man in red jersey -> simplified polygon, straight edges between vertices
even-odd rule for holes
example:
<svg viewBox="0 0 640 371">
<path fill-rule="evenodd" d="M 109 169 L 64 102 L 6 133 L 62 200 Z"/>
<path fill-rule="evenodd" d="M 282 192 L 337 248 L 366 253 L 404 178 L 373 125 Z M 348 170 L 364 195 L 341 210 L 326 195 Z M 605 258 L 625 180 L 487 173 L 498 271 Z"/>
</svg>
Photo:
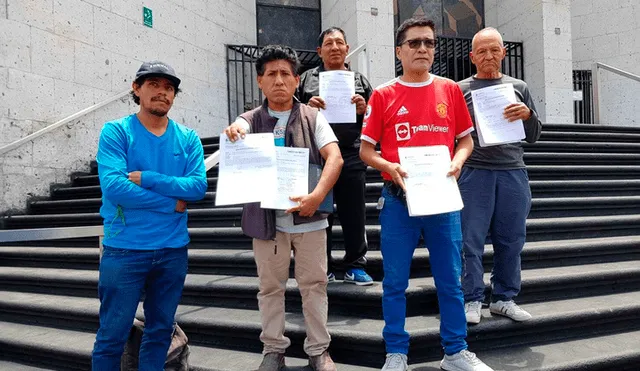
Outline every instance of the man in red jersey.
<svg viewBox="0 0 640 371">
<path fill-rule="evenodd" d="M 409 335 L 404 329 L 406 309 L 405 291 L 408 285 L 412 257 L 421 234 L 429 250 L 430 264 L 437 290 L 441 321 L 440 330 L 445 356 L 441 363 L 441 369 L 460 371 L 484 371 L 492 370 L 467 349 L 464 303 L 461 287 L 461 261 L 462 241 L 459 211 L 428 216 L 410 217 L 404 196 L 406 172 L 399 163 L 398 147 L 448 145 L 452 159 L 448 175 L 457 177 L 465 161 L 473 151 L 473 141 L 469 134 L 473 127 L 462 92 L 455 82 L 429 74 L 433 62 L 436 40 L 434 22 L 423 18 L 413 18 L 404 22 L 398 29 L 396 35 L 396 53 L 403 66 L 403 75 L 375 89 L 369 101 L 363 126 L 360 155 L 364 162 L 381 171 L 385 182 L 380 203 L 381 245 L 384 272 L 383 287 L 383 313 L 385 321 L 383 336 L 386 344 L 387 356 L 383 371 L 406 371 Z M 375 151 L 376 144 L 380 144 L 381 154 Z"/>
</svg>

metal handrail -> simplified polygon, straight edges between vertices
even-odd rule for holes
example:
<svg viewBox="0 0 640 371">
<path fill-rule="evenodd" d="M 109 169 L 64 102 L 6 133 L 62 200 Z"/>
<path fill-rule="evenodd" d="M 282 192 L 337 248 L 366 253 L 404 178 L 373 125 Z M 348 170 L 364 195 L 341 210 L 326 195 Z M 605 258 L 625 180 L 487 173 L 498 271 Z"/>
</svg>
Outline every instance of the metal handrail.
<svg viewBox="0 0 640 371">
<path fill-rule="evenodd" d="M 78 238 L 87 237 L 102 237 L 104 233 L 102 224 L 95 226 L 70 227 L 50 228 L 24 229 L 0 230 L 0 243 L 5 243 L 31 241 L 38 241 L 56 239 Z"/>
<path fill-rule="evenodd" d="M 366 60 L 366 67 L 365 65 L 366 70 L 365 73 L 360 72 L 368 79 L 369 78 L 370 68 L 370 61 L 368 57 L 367 46 L 367 44 L 361 44 L 347 55 L 345 59 L 345 63 L 349 63 L 355 56 L 361 54 L 359 53 L 364 53 Z"/>
<path fill-rule="evenodd" d="M 627 78 L 640 82 L 640 76 L 600 62 L 594 62 L 592 69 L 592 76 L 593 104 L 594 120 L 594 124 L 600 124 L 600 113 L 599 90 L 599 75 L 598 73 L 599 69 L 603 69 Z"/>
<path fill-rule="evenodd" d="M 219 161 L 220 151 L 219 150 L 214 153 L 206 158 L 205 161 L 205 166 L 207 171 L 211 169 L 216 165 L 220 162 Z"/>
<path fill-rule="evenodd" d="M 94 111 L 108 104 L 129 95 L 130 90 L 126 90 L 106 100 L 89 107 L 65 118 L 22 138 L 0 148 L 0 155 L 4 154 L 17 148 L 23 144 L 34 140 L 42 135 L 52 131 L 59 127 L 64 125 L 76 119 Z"/>
</svg>

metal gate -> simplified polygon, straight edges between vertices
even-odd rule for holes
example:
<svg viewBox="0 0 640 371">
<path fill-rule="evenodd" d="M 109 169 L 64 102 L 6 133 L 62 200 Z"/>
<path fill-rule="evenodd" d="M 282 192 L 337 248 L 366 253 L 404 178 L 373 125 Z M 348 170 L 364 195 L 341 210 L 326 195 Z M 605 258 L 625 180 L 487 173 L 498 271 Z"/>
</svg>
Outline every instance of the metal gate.
<svg viewBox="0 0 640 371">
<path fill-rule="evenodd" d="M 227 68 L 228 108 L 229 120 L 234 120 L 239 114 L 256 107 L 262 103 L 263 96 L 257 85 L 256 78 L 255 61 L 259 55 L 261 48 L 253 45 L 227 45 Z M 437 43 L 435 57 L 431 72 L 437 75 L 457 81 L 467 78 L 476 72 L 475 66 L 471 62 L 469 55 L 471 48 L 471 39 L 463 38 L 440 36 Z M 508 53 L 502 63 L 502 69 L 505 74 L 524 80 L 524 69 L 523 46 L 520 42 L 504 42 Z M 315 51 L 307 50 L 297 50 L 301 65 L 300 73 L 320 65 L 321 60 Z M 396 59 L 396 74 L 399 75 L 403 72 L 400 62 Z"/>
<path fill-rule="evenodd" d="M 261 48 L 253 45 L 228 45 L 227 50 L 227 75 L 228 97 L 228 108 L 229 120 L 232 121 L 240 114 L 261 105 L 264 98 L 261 91 L 257 85 L 257 73 L 255 67 L 255 62 L 260 54 Z M 297 50 L 301 65 L 299 72 L 300 73 L 320 65 L 321 60 L 315 51 L 301 50 Z"/>
<path fill-rule="evenodd" d="M 573 70 L 573 85 L 574 117 L 574 123 L 582 123 L 591 124 L 594 122 L 593 117 L 593 98 L 592 75 L 592 70 Z"/>
<path fill-rule="evenodd" d="M 469 77 L 476 73 L 476 68 L 472 63 L 469 54 L 471 50 L 471 45 L 472 39 L 455 37 L 438 36 L 433 64 L 431 70 L 432 73 L 439 76 L 448 78 L 454 81 L 459 81 Z M 508 75 L 519 79 L 524 80 L 524 67 L 523 44 L 520 42 L 504 42 L 506 50 L 506 56 L 502 63 L 502 72 Z M 402 75 L 402 66 L 400 61 L 396 58 L 396 76 Z"/>
</svg>

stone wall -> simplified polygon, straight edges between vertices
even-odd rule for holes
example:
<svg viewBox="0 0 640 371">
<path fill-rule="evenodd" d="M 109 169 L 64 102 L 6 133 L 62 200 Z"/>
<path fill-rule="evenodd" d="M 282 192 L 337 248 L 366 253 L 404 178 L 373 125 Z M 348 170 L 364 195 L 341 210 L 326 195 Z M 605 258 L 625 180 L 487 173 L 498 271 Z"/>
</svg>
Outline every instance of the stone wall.
<svg viewBox="0 0 640 371">
<path fill-rule="evenodd" d="M 23 137 L 56 121 L 130 88 L 134 74 L 143 60 L 160 59 L 172 65 L 183 82 L 170 117 L 197 130 L 201 136 L 217 135 L 228 122 L 225 44 L 256 44 L 255 0 L 0 0 L 0 147 Z M 0 157 L 0 214 L 23 210 L 30 196 L 47 196 L 50 184 L 68 182 L 70 172 L 88 170 L 88 164 L 95 156 L 98 137 L 102 123 L 137 111 L 138 107 L 126 99 L 112 104 L 22 146 Z M 153 11 L 153 29 L 143 25 L 143 5 Z"/>
<path fill-rule="evenodd" d="M 570 0 L 485 0 L 485 25 L 497 28 L 502 34 L 505 40 L 523 42 L 524 53 L 525 79 L 530 89 L 540 117 L 543 123 L 573 123 L 572 81 L 571 26 Z"/>
<path fill-rule="evenodd" d="M 640 76 L 640 2 L 636 0 L 613 0 L 609 1 L 591 0 L 571 0 L 571 22 L 573 39 L 573 69 L 590 70 L 594 62 L 601 62 Z M 601 124 L 640 126 L 640 105 L 635 104 L 640 93 L 640 82 L 636 82 L 607 71 L 600 71 L 600 102 Z"/>
</svg>

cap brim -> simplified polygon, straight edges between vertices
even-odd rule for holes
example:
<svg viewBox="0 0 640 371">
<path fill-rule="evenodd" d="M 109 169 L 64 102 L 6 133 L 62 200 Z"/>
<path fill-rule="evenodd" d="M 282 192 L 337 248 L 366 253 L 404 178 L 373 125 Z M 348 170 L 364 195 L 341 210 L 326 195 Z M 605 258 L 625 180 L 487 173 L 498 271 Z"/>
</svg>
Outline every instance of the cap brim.
<svg viewBox="0 0 640 371">
<path fill-rule="evenodd" d="M 148 74 L 144 74 L 137 76 L 135 82 L 137 83 L 139 79 L 143 78 L 156 77 L 162 77 L 167 79 L 171 81 L 176 89 L 178 88 L 181 82 L 182 81 L 178 78 L 174 76 L 166 74 L 160 73 L 146 73 Z"/>
</svg>

